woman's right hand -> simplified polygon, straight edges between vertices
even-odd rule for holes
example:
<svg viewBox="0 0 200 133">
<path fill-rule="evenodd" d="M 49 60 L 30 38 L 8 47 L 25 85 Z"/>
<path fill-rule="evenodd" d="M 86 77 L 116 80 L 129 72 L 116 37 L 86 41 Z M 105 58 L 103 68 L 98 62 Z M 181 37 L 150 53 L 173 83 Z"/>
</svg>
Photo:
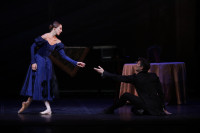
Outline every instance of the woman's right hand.
<svg viewBox="0 0 200 133">
<path fill-rule="evenodd" d="M 32 65 L 32 70 L 36 71 L 37 69 L 37 64 L 35 63 L 33 64 Z"/>
</svg>

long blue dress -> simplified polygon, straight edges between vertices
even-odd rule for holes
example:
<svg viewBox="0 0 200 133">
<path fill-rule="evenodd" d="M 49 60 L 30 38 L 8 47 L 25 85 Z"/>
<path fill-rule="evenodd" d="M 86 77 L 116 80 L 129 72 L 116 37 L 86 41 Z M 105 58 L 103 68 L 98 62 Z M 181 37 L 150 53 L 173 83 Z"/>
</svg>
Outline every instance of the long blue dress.
<svg viewBox="0 0 200 133">
<path fill-rule="evenodd" d="M 54 84 L 53 70 L 53 66 L 49 56 L 54 50 L 57 50 L 61 56 L 63 58 L 70 62 L 76 67 L 77 61 L 75 61 L 66 55 L 64 51 L 64 44 L 60 42 L 53 45 L 50 45 L 47 40 L 43 39 L 40 35 L 39 37 L 35 38 L 34 42 L 31 47 L 31 63 L 29 67 L 25 81 L 20 93 L 23 96 L 30 96 L 34 99 L 32 100 L 45 100 L 52 101 L 54 98 L 55 97 L 54 92 L 54 88 L 53 84 Z M 36 71 L 32 70 L 31 64 L 36 63 L 37 65 L 37 69 Z"/>
</svg>

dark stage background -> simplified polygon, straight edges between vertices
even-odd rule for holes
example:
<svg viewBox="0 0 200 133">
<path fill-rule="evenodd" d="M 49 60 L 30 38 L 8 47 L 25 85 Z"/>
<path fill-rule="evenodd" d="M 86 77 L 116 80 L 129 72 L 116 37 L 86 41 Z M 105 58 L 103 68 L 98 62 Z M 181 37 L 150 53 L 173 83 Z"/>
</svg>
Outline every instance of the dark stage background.
<svg viewBox="0 0 200 133">
<path fill-rule="evenodd" d="M 0 37 L 1 77 L 1 89 L 0 94 L 1 98 L 5 98 L 18 97 L 26 75 L 30 62 L 30 47 L 33 42 L 34 38 L 47 32 L 49 24 L 52 20 L 56 19 L 63 24 L 63 32 L 59 37 L 68 49 L 74 50 L 77 47 L 85 47 L 89 49 L 87 54 L 83 61 L 87 64 L 85 68 L 80 69 L 76 72 L 75 76 L 71 76 L 55 65 L 55 71 L 58 79 L 60 96 L 76 96 L 80 94 L 84 94 L 88 96 L 103 94 L 104 95 L 117 95 L 119 88 L 119 83 L 102 80 L 99 74 L 93 71 L 93 67 L 100 65 L 110 72 L 121 74 L 124 63 L 135 62 L 139 56 L 147 57 L 147 49 L 153 45 L 157 45 L 161 47 L 161 54 L 160 56 L 161 62 L 185 62 L 187 71 L 187 93 L 189 97 L 195 97 L 199 96 L 199 60 L 199 14 L 197 14 L 199 7 L 199 0 L 133 0 L 129 1 L 123 0 L 74 0 L 70 1 L 62 0 L 9 0 L 1 3 L 0 13 L 1 19 L 0 23 L 1 27 Z M 69 57 L 71 53 L 66 53 Z"/>
</svg>

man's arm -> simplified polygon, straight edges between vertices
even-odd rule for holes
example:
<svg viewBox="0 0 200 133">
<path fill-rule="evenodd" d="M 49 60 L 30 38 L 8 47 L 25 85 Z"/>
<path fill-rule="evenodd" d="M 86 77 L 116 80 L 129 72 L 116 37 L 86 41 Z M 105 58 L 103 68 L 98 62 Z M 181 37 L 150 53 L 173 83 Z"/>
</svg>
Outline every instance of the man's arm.
<svg viewBox="0 0 200 133">
<path fill-rule="evenodd" d="M 100 66 L 97 67 L 99 68 L 94 68 L 94 70 L 101 74 L 102 77 L 105 78 L 109 78 L 116 81 L 130 83 L 134 83 L 135 75 L 136 74 L 132 75 L 124 76 L 116 74 L 111 73 L 106 71 Z"/>
</svg>

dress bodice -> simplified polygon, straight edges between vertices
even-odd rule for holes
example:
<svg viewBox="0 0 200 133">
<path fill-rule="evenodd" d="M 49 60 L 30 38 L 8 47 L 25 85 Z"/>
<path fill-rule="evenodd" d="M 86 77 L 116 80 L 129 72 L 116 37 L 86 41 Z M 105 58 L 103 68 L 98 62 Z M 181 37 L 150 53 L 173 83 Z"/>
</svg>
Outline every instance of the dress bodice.
<svg viewBox="0 0 200 133">
<path fill-rule="evenodd" d="M 31 47 L 31 62 L 32 64 L 37 62 L 35 60 L 35 55 L 39 55 L 43 57 L 49 57 L 50 54 L 55 50 L 57 50 L 59 54 L 60 54 L 63 59 L 65 59 L 70 62 L 75 66 L 76 66 L 77 62 L 78 61 L 75 61 L 66 55 L 64 51 L 64 44 L 61 42 L 57 43 L 53 45 L 50 45 L 48 41 L 44 39 L 40 36 L 36 38 L 35 38 L 34 42 Z"/>
<path fill-rule="evenodd" d="M 55 45 L 50 45 L 49 42 L 41 37 L 39 37 L 35 39 L 36 46 L 35 50 L 35 54 L 39 54 L 39 55 L 44 57 L 47 56 L 48 57 L 54 50 L 54 49 L 59 47 L 59 45 L 64 45 L 60 43 L 62 42 L 58 43 L 54 44 Z"/>
</svg>

